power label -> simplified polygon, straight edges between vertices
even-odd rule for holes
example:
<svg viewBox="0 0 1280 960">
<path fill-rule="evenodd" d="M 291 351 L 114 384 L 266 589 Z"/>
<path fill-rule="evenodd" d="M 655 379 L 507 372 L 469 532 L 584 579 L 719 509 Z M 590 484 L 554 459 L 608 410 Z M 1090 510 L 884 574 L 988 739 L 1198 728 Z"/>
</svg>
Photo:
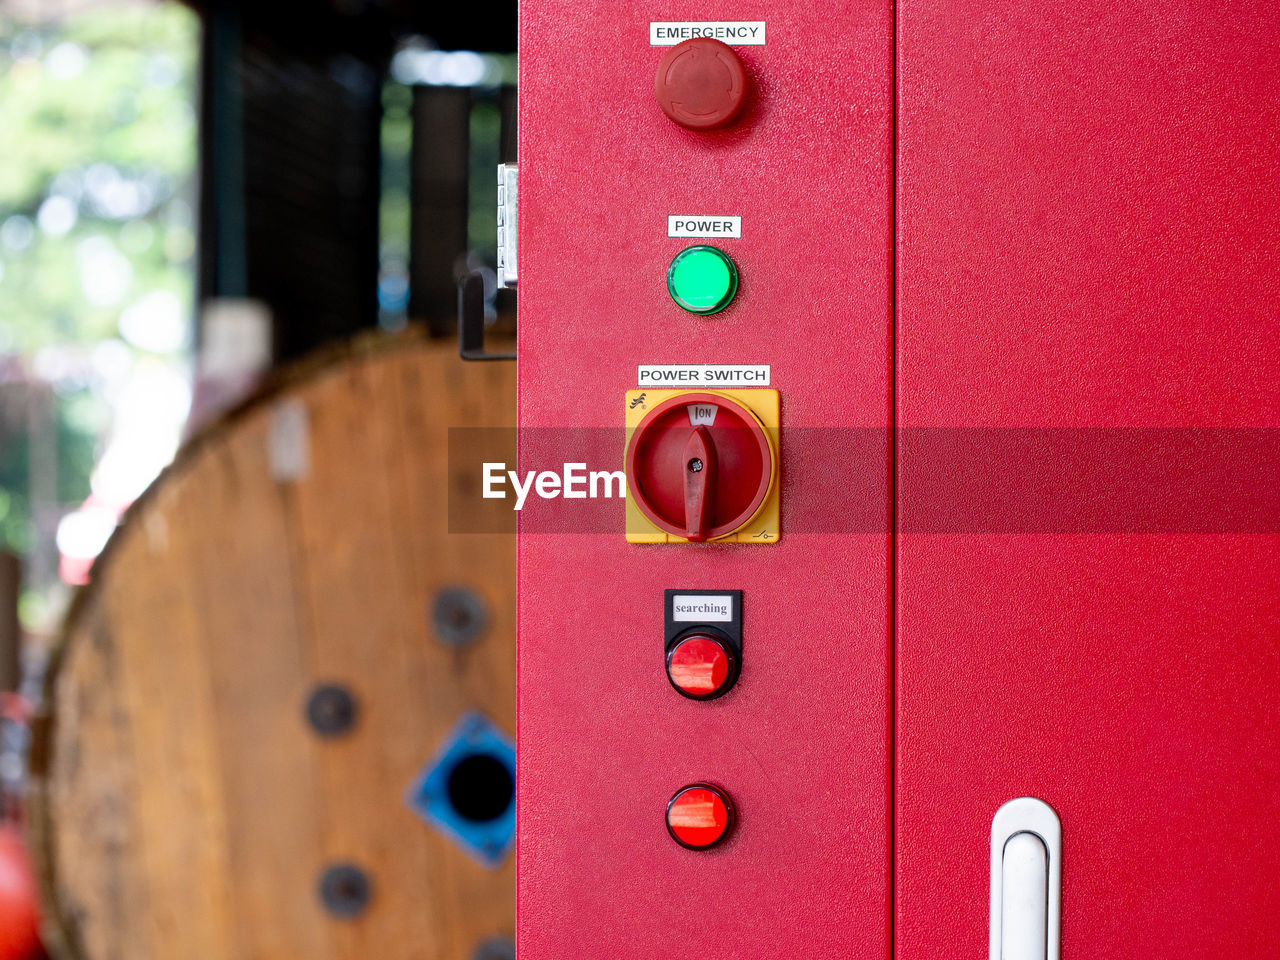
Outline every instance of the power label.
<svg viewBox="0 0 1280 960">
<path fill-rule="evenodd" d="M 709 37 L 731 45 L 765 45 L 766 22 L 735 22 L 696 21 L 692 22 L 650 22 L 650 46 L 673 46 L 686 40 L 701 37 Z"/>
<path fill-rule="evenodd" d="M 667 224 L 668 238 L 728 238 L 739 239 L 742 235 L 742 216 L 709 216 L 669 215 Z"/>
</svg>

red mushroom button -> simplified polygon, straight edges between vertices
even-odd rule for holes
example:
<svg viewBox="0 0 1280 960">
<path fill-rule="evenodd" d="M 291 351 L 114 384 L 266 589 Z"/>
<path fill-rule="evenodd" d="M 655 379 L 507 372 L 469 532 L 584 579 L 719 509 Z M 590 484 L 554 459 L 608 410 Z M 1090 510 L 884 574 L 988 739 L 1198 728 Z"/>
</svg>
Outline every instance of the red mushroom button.
<svg viewBox="0 0 1280 960">
<path fill-rule="evenodd" d="M 685 41 L 671 48 L 661 59 L 655 80 L 655 92 L 659 106 L 667 117 L 684 128 L 699 131 L 715 129 L 731 123 L 740 112 L 746 97 L 747 79 L 742 63 L 731 47 L 716 39 L 701 37 Z"/>
</svg>

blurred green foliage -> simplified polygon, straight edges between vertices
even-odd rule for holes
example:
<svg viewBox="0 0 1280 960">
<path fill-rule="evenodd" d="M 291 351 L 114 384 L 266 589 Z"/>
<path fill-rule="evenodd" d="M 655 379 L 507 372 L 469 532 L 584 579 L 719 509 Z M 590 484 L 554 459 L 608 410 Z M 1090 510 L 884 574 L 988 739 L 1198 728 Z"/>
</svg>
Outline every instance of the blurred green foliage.
<svg viewBox="0 0 1280 960">
<path fill-rule="evenodd" d="M 53 396 L 55 417 L 52 422 L 56 429 L 55 446 L 58 465 L 57 492 L 59 502 L 66 503 L 82 500 L 88 494 L 88 478 L 94 465 L 96 431 L 94 427 L 96 401 L 89 390 L 78 390 L 65 397 Z M 27 485 L 32 453 L 31 435 L 20 425 L 11 424 L 0 425 L 0 549 L 23 554 L 32 549 L 31 508 Z M 22 417 L 28 402 L 42 402 L 25 391 L 23 397 L 12 397 L 18 390 L 12 386 L 0 389 L 0 402 L 8 411 Z"/>
<path fill-rule="evenodd" d="M 121 316 L 145 297 L 166 294 L 185 327 L 192 308 L 195 244 L 193 180 L 196 158 L 195 91 L 199 29 L 197 15 L 176 3 L 106 5 L 47 23 L 24 23 L 0 10 L 0 381 L 9 380 L 0 395 L 7 416 L 0 417 L 0 548 L 30 548 L 28 469 L 30 447 L 24 395 L 45 387 L 22 388 L 17 381 L 35 376 L 53 386 L 59 503 L 69 504 L 86 497 L 99 434 L 110 421 L 110 397 L 94 346 L 111 341 L 117 361 L 126 344 L 121 338 Z M 143 330 L 142 336 L 124 337 L 130 355 L 187 350 L 187 343 Z"/>
<path fill-rule="evenodd" d="M 196 247 L 191 203 L 184 193 L 195 165 L 196 125 L 194 98 L 198 21 L 192 12 L 176 4 L 103 6 L 37 29 L 0 15 L 0 259 L 0 351 L 27 354 L 47 345 L 115 337 L 120 308 L 141 294 L 165 288 L 189 303 L 192 292 L 188 265 Z M 114 251 L 128 264 L 128 283 L 93 282 L 84 276 L 93 255 L 110 263 Z"/>
<path fill-rule="evenodd" d="M 496 221 L 497 187 L 496 170 L 500 157 L 501 113 L 495 100 L 477 99 L 470 114 L 470 144 L 468 243 L 472 251 L 482 251 L 490 265 L 496 264 Z"/>
<path fill-rule="evenodd" d="M 412 88 L 395 82 L 386 82 L 382 90 L 383 113 L 381 128 L 381 163 L 380 248 L 383 255 L 396 257 L 407 263 L 409 252 L 409 244 L 411 209 L 409 192 L 412 139 L 412 117 L 413 95 Z"/>
</svg>

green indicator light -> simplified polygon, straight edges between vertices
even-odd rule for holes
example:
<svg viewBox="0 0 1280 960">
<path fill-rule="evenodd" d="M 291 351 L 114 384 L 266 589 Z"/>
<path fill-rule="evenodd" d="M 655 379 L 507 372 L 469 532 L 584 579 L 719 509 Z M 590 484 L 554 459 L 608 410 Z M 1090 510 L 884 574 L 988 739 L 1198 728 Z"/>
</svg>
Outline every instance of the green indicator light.
<svg viewBox="0 0 1280 960">
<path fill-rule="evenodd" d="M 667 284 L 670 295 L 677 304 L 688 311 L 699 314 L 713 314 L 724 309 L 735 296 L 738 282 L 737 271 L 731 259 L 722 251 L 709 245 L 696 245 L 681 251 L 673 260 L 667 273 Z"/>
</svg>

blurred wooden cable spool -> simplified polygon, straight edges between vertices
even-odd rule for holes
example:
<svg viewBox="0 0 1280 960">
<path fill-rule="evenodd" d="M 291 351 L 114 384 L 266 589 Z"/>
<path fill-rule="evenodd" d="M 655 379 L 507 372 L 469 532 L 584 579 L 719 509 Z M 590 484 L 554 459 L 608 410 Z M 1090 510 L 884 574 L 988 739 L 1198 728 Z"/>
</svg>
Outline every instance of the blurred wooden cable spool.
<svg viewBox="0 0 1280 960">
<path fill-rule="evenodd" d="M 448 462 L 449 427 L 510 427 L 514 422 L 514 364 L 463 364 L 452 345 L 414 335 L 368 339 L 287 370 L 271 386 L 199 435 L 129 513 L 67 619 L 62 647 L 48 678 L 45 716 L 35 730 L 31 818 L 52 946 L 59 956 L 84 960 L 362 960 L 499 958 L 507 954 L 514 925 L 514 869 L 507 836 L 514 827 L 514 538 L 504 534 L 449 534 L 449 486 L 475 488 L 480 464 Z"/>
</svg>

